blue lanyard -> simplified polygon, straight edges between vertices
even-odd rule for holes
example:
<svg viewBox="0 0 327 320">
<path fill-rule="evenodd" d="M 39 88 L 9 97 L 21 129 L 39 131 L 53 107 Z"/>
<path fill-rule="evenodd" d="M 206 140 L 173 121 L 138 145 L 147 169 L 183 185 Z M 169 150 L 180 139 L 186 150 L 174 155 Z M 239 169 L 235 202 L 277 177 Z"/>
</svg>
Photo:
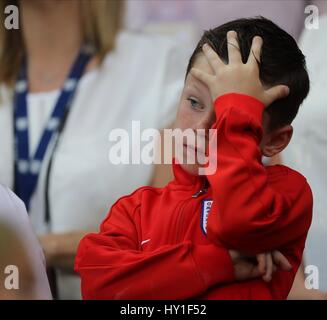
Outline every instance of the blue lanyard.
<svg viewBox="0 0 327 320">
<path fill-rule="evenodd" d="M 61 93 L 47 122 L 34 155 L 30 155 L 29 148 L 28 116 L 27 101 L 28 88 L 27 73 L 27 65 L 24 61 L 20 70 L 16 83 L 14 95 L 14 123 L 15 145 L 15 192 L 23 201 L 29 210 L 30 200 L 34 192 L 37 185 L 39 175 L 46 152 L 50 142 L 57 134 L 62 122 L 70 107 L 79 81 L 87 64 L 92 56 L 93 53 L 89 46 L 83 45 L 70 71 L 69 75 L 61 89 Z"/>
</svg>

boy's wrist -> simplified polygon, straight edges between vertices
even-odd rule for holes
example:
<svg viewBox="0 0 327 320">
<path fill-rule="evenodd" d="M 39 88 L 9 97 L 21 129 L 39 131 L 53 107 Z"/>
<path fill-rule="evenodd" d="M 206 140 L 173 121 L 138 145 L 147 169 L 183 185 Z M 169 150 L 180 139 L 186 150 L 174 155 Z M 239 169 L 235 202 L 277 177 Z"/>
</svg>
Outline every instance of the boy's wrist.
<svg viewBox="0 0 327 320">
<path fill-rule="evenodd" d="M 223 110 L 228 109 L 232 107 L 240 110 L 247 113 L 261 122 L 262 118 L 262 114 L 266 106 L 259 100 L 254 97 L 245 94 L 239 93 L 227 93 L 218 97 L 214 101 L 214 105 L 215 111 L 217 116 L 223 112 Z"/>
<path fill-rule="evenodd" d="M 221 283 L 231 282 L 235 281 L 235 275 L 233 262 L 229 253 L 227 250 L 214 244 L 210 244 L 208 245 L 200 245 L 194 246 L 193 255 L 194 260 L 201 277 L 204 282 L 206 287 L 216 284 Z"/>
</svg>

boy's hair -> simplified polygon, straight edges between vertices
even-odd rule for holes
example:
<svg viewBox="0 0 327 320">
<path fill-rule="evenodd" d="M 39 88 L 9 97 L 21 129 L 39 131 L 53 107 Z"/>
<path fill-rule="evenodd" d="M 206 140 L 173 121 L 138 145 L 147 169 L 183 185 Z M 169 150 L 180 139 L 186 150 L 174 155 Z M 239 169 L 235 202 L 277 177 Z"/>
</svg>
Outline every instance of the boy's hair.
<svg viewBox="0 0 327 320">
<path fill-rule="evenodd" d="M 240 19 L 232 21 L 210 30 L 204 32 L 191 57 L 187 69 L 186 76 L 194 64 L 196 58 L 202 51 L 203 44 L 208 43 L 218 54 L 224 61 L 228 61 L 228 52 L 226 35 L 228 31 L 233 30 L 237 32 L 239 46 L 242 57 L 243 63 L 247 61 L 254 36 L 261 36 L 263 40 L 260 67 L 260 78 L 263 84 L 270 87 L 279 84 L 287 85 L 290 89 L 288 97 L 276 101 L 266 108 L 266 111 L 269 115 L 269 129 L 273 130 L 291 123 L 295 117 L 301 104 L 308 94 L 310 86 L 309 81 L 309 77 L 306 68 L 305 58 L 293 37 L 279 27 L 271 21 L 263 17 L 257 17 L 248 19 Z"/>
</svg>

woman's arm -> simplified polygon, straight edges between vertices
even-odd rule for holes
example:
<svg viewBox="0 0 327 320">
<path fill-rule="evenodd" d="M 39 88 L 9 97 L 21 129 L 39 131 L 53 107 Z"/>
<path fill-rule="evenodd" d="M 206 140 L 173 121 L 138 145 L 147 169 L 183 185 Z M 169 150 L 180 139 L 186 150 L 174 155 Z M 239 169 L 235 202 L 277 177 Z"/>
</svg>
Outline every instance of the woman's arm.
<svg viewBox="0 0 327 320">
<path fill-rule="evenodd" d="M 47 267 L 54 267 L 64 269 L 73 273 L 74 263 L 75 258 L 79 242 L 86 235 L 94 230 L 90 230 L 88 231 L 76 231 L 67 233 L 57 234 L 47 234 L 39 236 L 39 240 L 43 249 L 45 255 Z"/>
<path fill-rule="evenodd" d="M 305 286 L 304 262 L 302 260 L 302 263 L 300 267 L 297 272 L 292 288 L 288 296 L 288 300 L 327 300 L 327 292 L 319 291 L 321 290 L 311 289 L 307 289 Z"/>
<path fill-rule="evenodd" d="M 18 234 L 14 228 L 10 228 L 7 224 L 0 220 L 0 300 L 11 300 L 30 299 L 30 300 L 43 298 L 38 295 L 35 290 L 36 282 L 35 272 L 31 264 L 30 258 Z M 17 273 L 16 283 L 19 284 L 19 290 L 10 290 L 4 285 L 9 277 L 6 271 L 9 266 L 14 266 L 18 268 L 19 274 Z M 15 282 L 15 277 L 10 283 L 14 286 Z M 8 246 L 9 242 L 11 246 Z"/>
</svg>

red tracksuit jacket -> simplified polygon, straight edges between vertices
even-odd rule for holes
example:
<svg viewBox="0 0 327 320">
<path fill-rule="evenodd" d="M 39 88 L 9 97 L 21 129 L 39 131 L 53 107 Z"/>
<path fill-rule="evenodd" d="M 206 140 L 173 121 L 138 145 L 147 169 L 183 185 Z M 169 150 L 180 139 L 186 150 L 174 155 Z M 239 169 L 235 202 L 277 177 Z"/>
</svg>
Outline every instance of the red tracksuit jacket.
<svg viewBox="0 0 327 320">
<path fill-rule="evenodd" d="M 80 274 L 83 299 L 185 299 L 189 298 L 212 299 L 286 299 L 301 261 L 306 238 L 312 216 L 312 195 L 306 179 L 296 171 L 281 165 L 266 167 L 262 165 L 259 144 L 262 134 L 262 113 L 265 107 L 261 102 L 247 95 L 227 94 L 218 98 L 214 104 L 216 115 L 217 141 L 218 169 L 214 175 L 198 177 L 189 175 L 177 164 L 173 165 L 175 179 L 164 188 L 142 187 L 131 194 L 121 198 L 113 205 L 98 234 L 88 234 L 80 243 L 74 269 Z M 258 278 L 240 282 L 235 280 L 232 262 L 227 249 L 234 249 L 244 252 L 255 254 L 278 249 L 288 258 L 293 267 L 291 272 L 277 271 L 269 284 Z M 207 190 L 202 189 L 205 178 L 210 183 Z"/>
</svg>

